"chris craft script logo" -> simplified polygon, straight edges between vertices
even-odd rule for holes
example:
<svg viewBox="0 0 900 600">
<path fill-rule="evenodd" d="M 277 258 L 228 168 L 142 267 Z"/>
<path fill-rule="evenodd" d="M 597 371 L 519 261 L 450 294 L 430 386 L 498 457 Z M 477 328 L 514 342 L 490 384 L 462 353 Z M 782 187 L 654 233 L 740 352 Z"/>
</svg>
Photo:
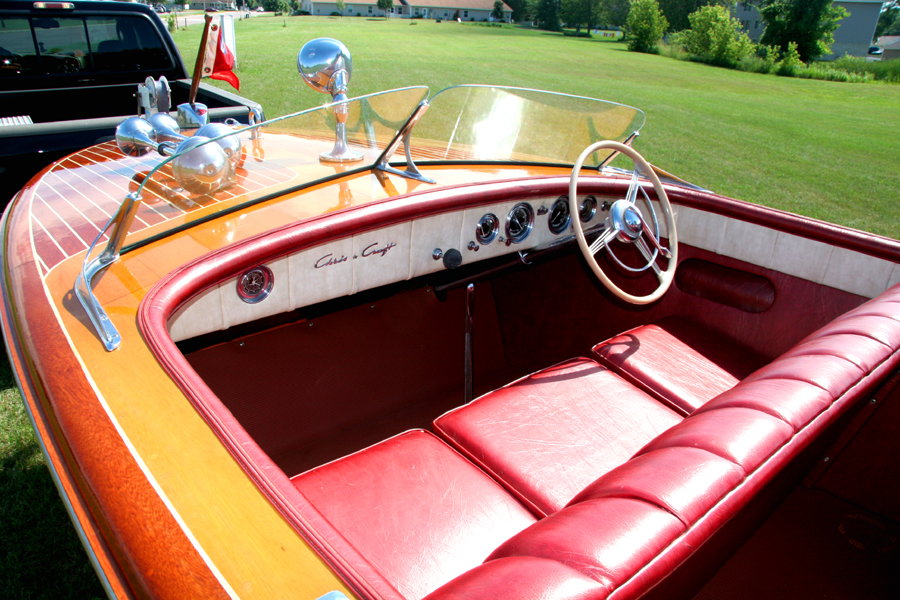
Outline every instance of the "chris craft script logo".
<svg viewBox="0 0 900 600">
<path fill-rule="evenodd" d="M 384 257 L 388 251 L 397 246 L 396 242 L 389 242 L 381 246 L 377 241 L 365 247 L 359 255 L 354 255 L 352 259 L 356 259 L 360 256 L 364 258 L 373 256 L 380 257 Z M 333 253 L 329 253 L 318 259 L 314 264 L 314 268 L 318 269 L 339 264 L 347 261 L 348 257 L 342 254 L 340 257 L 336 257 Z"/>
</svg>

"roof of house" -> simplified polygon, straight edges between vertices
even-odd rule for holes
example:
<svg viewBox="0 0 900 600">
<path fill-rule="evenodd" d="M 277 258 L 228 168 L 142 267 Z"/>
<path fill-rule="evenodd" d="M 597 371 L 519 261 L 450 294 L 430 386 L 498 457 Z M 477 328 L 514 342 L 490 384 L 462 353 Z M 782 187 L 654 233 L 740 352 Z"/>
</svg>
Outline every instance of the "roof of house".
<svg viewBox="0 0 900 600">
<path fill-rule="evenodd" d="M 876 41 L 876 45 L 880 47 L 885 48 L 891 46 L 900 40 L 900 34 L 895 36 L 882 36 Z"/>
<path fill-rule="evenodd" d="M 469 10 L 492 10 L 494 5 L 494 0 L 400 0 L 403 4 L 414 7 L 437 8 L 445 8 L 454 10 L 458 9 Z M 513 10 L 504 4 L 503 10 L 507 12 Z"/>
</svg>

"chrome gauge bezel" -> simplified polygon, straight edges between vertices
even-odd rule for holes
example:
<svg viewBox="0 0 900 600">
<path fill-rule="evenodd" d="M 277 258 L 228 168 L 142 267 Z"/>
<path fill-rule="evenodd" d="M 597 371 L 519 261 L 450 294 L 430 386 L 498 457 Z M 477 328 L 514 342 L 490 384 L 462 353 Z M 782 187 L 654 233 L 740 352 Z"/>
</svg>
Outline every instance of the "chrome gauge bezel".
<svg viewBox="0 0 900 600">
<path fill-rule="evenodd" d="M 238 277 L 236 289 L 238 297 L 244 302 L 250 304 L 255 304 L 260 302 L 267 298 L 270 294 L 274 285 L 274 275 L 270 269 L 262 264 L 246 271 Z"/>
<path fill-rule="evenodd" d="M 579 218 L 582 223 L 586 223 L 592 220 L 596 214 L 598 206 L 597 198 L 591 195 L 586 197 L 579 206 Z"/>
<path fill-rule="evenodd" d="M 534 210 L 529 203 L 523 202 L 514 206 L 507 215 L 505 227 L 505 232 L 508 243 L 519 243 L 525 240 L 533 229 L 535 215 Z M 521 229 L 513 234 L 512 227 L 514 221 L 521 224 Z M 524 219 L 524 223 L 520 222 Z"/>
<path fill-rule="evenodd" d="M 475 234 L 477 242 L 482 245 L 486 245 L 490 243 L 496 238 L 499 231 L 499 226 L 500 220 L 494 213 L 485 213 L 479 220 L 476 226 L 476 230 Z"/>
<path fill-rule="evenodd" d="M 571 223 L 571 215 L 569 209 L 569 197 L 565 195 L 559 197 L 553 204 L 550 209 L 547 216 L 548 227 L 551 233 L 555 235 L 561 234 L 568 229 Z"/>
</svg>

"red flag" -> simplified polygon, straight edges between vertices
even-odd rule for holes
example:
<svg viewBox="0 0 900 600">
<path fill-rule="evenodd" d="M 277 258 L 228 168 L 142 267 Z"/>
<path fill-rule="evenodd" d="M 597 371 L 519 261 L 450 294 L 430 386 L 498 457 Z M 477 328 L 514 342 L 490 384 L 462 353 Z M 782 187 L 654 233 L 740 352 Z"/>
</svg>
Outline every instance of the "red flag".
<svg viewBox="0 0 900 600">
<path fill-rule="evenodd" d="M 221 27 L 217 24 L 210 24 L 206 47 L 204 55 L 202 76 L 229 82 L 239 92 L 239 81 L 233 70 L 235 63 L 235 54 L 228 46 Z"/>
</svg>

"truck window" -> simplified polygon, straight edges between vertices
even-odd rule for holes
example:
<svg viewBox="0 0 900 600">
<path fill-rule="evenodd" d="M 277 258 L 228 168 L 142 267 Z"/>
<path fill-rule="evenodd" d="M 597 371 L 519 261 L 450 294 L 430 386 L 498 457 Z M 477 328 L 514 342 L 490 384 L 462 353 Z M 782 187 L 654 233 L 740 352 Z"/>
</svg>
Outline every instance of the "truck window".
<svg viewBox="0 0 900 600">
<path fill-rule="evenodd" d="M 18 78 L 62 74 L 80 74 L 168 70 L 174 66 L 166 47 L 151 23 L 144 18 L 130 16 L 50 17 L 1 17 L 0 22 L 0 78 Z"/>
</svg>

